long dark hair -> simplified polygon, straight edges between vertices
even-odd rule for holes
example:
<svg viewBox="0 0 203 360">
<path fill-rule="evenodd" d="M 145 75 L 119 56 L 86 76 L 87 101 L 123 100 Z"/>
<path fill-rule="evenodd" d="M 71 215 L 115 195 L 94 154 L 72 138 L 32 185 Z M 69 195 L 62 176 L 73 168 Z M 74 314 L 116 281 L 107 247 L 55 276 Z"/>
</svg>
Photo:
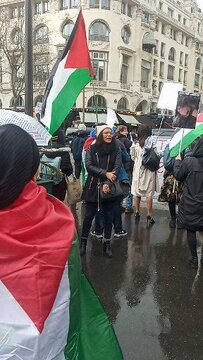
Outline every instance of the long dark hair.
<svg viewBox="0 0 203 360">
<path fill-rule="evenodd" d="M 106 144 L 104 141 L 103 136 L 103 132 L 105 129 L 102 131 L 101 132 L 98 136 L 97 136 L 95 144 L 98 146 L 101 146 Z M 115 140 L 113 136 L 112 139 L 112 140 L 110 144 L 115 143 Z"/>
<path fill-rule="evenodd" d="M 142 124 L 142 125 L 139 126 L 138 129 L 137 133 L 139 145 L 142 147 L 144 147 L 145 140 L 150 136 L 152 135 L 152 132 L 150 127 Z"/>
</svg>

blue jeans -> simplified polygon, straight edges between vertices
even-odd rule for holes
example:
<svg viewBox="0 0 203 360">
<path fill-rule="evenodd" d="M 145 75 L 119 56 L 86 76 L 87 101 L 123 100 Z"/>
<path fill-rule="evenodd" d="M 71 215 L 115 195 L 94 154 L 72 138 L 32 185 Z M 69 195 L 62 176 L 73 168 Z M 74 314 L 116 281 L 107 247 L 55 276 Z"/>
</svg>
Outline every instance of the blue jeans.
<svg viewBox="0 0 203 360">
<path fill-rule="evenodd" d="M 130 194 L 123 200 L 123 204 L 126 209 L 131 209 L 133 206 L 133 196 L 134 195 Z"/>
<path fill-rule="evenodd" d="M 104 237 L 107 241 L 111 239 L 112 226 L 113 222 L 113 218 L 112 203 L 108 202 L 106 202 L 102 203 L 101 207 L 101 211 L 98 212 L 98 204 L 96 203 L 86 202 L 85 214 L 83 224 L 82 230 L 81 239 L 87 240 L 87 239 L 89 235 L 92 223 L 93 220 L 95 216 L 99 216 L 100 212 L 102 213 L 103 227 Z"/>
<path fill-rule="evenodd" d="M 113 215 L 113 221 L 114 229 L 115 233 L 118 233 L 122 231 L 122 219 L 121 214 L 122 214 L 121 210 L 121 206 L 120 202 L 117 201 L 113 202 L 109 202 L 110 206 L 111 212 Z M 96 234 L 102 235 L 104 230 L 103 220 L 105 216 L 104 210 L 97 213 L 95 217 L 95 230 Z"/>
</svg>

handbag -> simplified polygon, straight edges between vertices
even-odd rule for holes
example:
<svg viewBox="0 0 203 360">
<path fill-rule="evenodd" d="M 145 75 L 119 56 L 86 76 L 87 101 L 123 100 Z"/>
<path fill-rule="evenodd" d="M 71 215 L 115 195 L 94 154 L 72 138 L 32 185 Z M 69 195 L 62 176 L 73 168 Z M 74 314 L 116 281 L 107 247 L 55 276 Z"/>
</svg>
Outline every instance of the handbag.
<svg viewBox="0 0 203 360">
<path fill-rule="evenodd" d="M 109 201 L 116 200 L 120 198 L 121 200 L 123 197 L 123 191 L 119 181 L 115 181 L 111 183 L 103 182 L 102 181 L 99 185 L 100 197 L 101 201 Z M 102 190 L 104 184 L 108 184 L 110 189 L 109 192 L 105 193 Z"/>
<path fill-rule="evenodd" d="M 76 177 L 72 175 L 72 180 L 69 179 L 68 176 L 65 176 L 66 183 L 67 187 L 67 200 L 69 205 L 73 205 L 81 201 L 82 192 L 82 188 L 81 185 L 80 180 L 76 178 Z"/>
<path fill-rule="evenodd" d="M 153 148 L 149 148 L 151 149 L 146 149 L 143 155 L 142 160 L 142 165 L 147 169 L 153 172 L 157 171 L 159 169 L 160 159 L 159 157 Z"/>
</svg>

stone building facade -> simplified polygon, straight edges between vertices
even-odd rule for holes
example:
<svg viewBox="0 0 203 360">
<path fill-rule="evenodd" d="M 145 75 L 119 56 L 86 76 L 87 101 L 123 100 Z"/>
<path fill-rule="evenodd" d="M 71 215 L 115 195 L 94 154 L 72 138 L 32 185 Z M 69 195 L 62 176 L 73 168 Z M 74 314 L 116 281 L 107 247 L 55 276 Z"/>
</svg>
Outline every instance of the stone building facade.
<svg viewBox="0 0 203 360">
<path fill-rule="evenodd" d="M 160 91 L 164 82 L 170 81 L 183 83 L 184 90 L 201 92 L 203 88 L 203 15 L 194 0 L 81 0 L 80 4 L 75 0 L 33 0 L 33 19 L 34 105 L 42 100 L 44 88 L 51 69 L 70 34 L 77 17 L 80 5 L 83 10 L 90 53 L 95 73 L 95 80 L 86 87 L 84 97 L 81 93 L 77 100 L 76 107 L 82 107 L 84 101 L 86 107 L 107 107 L 135 112 L 147 113 L 156 111 Z M 0 0 L 0 18 L 7 22 L 7 38 L 10 44 L 19 43 L 22 37 L 23 30 L 18 25 L 24 16 L 24 5 L 22 1 L 12 0 Z M 11 75 L 6 70 L 9 64 L 0 40 L 0 105 L 6 109 L 13 104 L 13 94 L 10 84 Z M 23 76 L 23 65 L 15 73 L 16 84 Z M 23 106 L 24 97 L 23 88 L 17 100 L 17 106 Z"/>
</svg>

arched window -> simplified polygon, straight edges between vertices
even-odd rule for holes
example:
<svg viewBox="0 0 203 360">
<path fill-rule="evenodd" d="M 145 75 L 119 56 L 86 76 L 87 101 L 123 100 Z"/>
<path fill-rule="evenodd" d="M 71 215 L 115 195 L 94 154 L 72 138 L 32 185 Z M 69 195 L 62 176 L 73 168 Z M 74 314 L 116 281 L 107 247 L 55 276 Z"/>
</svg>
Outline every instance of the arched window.
<svg viewBox="0 0 203 360">
<path fill-rule="evenodd" d="M 49 42 L 49 31 L 47 26 L 46 25 L 42 25 L 40 26 L 35 30 L 34 35 L 34 40 L 35 44 L 44 44 Z"/>
<path fill-rule="evenodd" d="M 196 61 L 196 63 L 195 70 L 200 71 L 201 64 L 201 60 L 199 57 Z"/>
<path fill-rule="evenodd" d="M 130 35 L 131 37 L 131 32 L 129 26 L 125 25 L 121 30 L 121 37 L 125 44 L 128 44 L 129 43 Z"/>
<path fill-rule="evenodd" d="M 39 104 L 37 103 L 42 103 L 44 98 L 43 95 L 39 95 L 35 97 L 37 98 L 34 99 L 34 105 L 35 107 Z"/>
<path fill-rule="evenodd" d="M 175 54 L 175 49 L 172 47 L 169 51 L 168 60 L 173 61 L 175 61 L 175 57 L 176 53 Z"/>
<path fill-rule="evenodd" d="M 106 108 L 106 100 L 103 96 L 99 95 L 94 95 L 96 96 L 92 96 L 88 101 L 87 107 L 102 108 Z"/>
<path fill-rule="evenodd" d="M 109 28 L 106 23 L 100 20 L 96 20 L 91 26 L 90 24 L 89 33 L 89 40 L 98 41 L 108 42 L 109 40 L 109 32 L 110 32 Z"/>
<path fill-rule="evenodd" d="M 22 43 L 23 37 L 23 33 L 21 29 L 17 28 L 16 28 L 12 30 L 11 35 L 11 40 L 13 44 L 18 45 L 21 43 Z"/>
<path fill-rule="evenodd" d="M 124 98 L 121 98 L 118 102 L 117 106 L 117 110 L 124 110 L 128 109 L 128 101 L 127 99 L 123 97 Z"/>
<path fill-rule="evenodd" d="M 69 38 L 74 26 L 74 25 L 73 21 L 69 21 L 65 22 L 62 26 L 62 36 L 67 39 Z"/>
<path fill-rule="evenodd" d="M 10 106 L 12 107 L 16 106 L 17 107 L 22 107 L 24 106 L 24 102 L 22 97 L 20 95 L 17 99 L 13 98 L 11 99 Z"/>
<path fill-rule="evenodd" d="M 153 48 L 155 48 L 157 44 L 156 45 L 156 40 L 154 38 L 153 33 L 150 33 L 148 32 L 144 34 L 142 42 L 142 47 L 143 51 L 145 51 L 151 53 L 152 53 Z"/>
</svg>

